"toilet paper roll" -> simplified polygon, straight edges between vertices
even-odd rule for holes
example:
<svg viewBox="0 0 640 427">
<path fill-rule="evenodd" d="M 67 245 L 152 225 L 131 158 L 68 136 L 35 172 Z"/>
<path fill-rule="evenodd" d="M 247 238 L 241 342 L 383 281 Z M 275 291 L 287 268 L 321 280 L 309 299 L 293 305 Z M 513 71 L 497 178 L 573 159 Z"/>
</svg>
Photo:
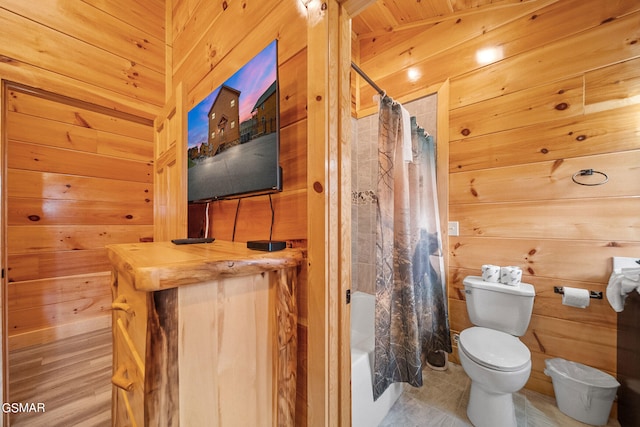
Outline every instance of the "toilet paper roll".
<svg viewBox="0 0 640 427">
<path fill-rule="evenodd" d="M 563 291 L 562 304 L 564 305 L 581 308 L 585 308 L 589 306 L 590 300 L 590 295 L 589 291 L 585 289 L 573 288 L 564 286 Z"/>
<path fill-rule="evenodd" d="M 489 282 L 498 283 L 500 279 L 500 266 L 487 264 L 488 265 L 482 265 L 482 280 Z"/>
<path fill-rule="evenodd" d="M 501 267 L 500 272 L 500 282 L 504 284 L 512 286 L 516 286 L 520 284 L 522 277 L 522 271 L 519 267 L 515 266 L 507 266 L 505 267 Z"/>
</svg>

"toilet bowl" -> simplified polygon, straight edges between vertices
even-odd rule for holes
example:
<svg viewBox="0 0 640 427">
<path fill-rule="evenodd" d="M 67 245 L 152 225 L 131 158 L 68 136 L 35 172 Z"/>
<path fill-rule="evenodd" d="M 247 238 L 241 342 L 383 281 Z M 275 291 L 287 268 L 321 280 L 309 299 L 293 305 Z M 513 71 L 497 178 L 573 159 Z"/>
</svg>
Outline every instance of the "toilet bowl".
<svg viewBox="0 0 640 427">
<path fill-rule="evenodd" d="M 471 385 L 467 415 L 475 427 L 517 427 L 512 394 L 524 387 L 531 373 L 531 352 L 519 339 L 527 330 L 531 316 L 535 291 L 532 285 L 524 283 L 515 286 L 484 282 L 481 277 L 469 276 L 463 280 L 465 291 L 465 300 L 470 320 L 474 326 L 464 330 L 460 334 L 458 344 L 458 353 L 462 367 L 471 380 Z"/>
<path fill-rule="evenodd" d="M 461 331 L 459 343 L 459 357 L 463 368 L 472 381 L 471 386 L 467 415 L 475 427 L 517 427 L 512 393 L 519 391 L 526 383 L 531 373 L 531 354 L 527 347 L 514 336 L 498 331 L 481 327 L 474 327 Z"/>
</svg>

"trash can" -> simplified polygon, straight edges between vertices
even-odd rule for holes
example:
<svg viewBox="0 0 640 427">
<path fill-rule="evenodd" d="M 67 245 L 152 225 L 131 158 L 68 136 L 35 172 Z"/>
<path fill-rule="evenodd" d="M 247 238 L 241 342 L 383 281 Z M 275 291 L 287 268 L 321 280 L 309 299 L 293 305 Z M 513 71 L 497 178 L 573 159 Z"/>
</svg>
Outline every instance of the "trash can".
<svg viewBox="0 0 640 427">
<path fill-rule="evenodd" d="M 545 360 L 546 369 L 543 371 L 546 375 L 551 377 L 558 407 L 565 414 L 581 422 L 593 425 L 603 425 L 607 424 L 612 405 L 619 383 L 613 376 L 594 368 L 578 363 L 559 358 Z"/>
</svg>

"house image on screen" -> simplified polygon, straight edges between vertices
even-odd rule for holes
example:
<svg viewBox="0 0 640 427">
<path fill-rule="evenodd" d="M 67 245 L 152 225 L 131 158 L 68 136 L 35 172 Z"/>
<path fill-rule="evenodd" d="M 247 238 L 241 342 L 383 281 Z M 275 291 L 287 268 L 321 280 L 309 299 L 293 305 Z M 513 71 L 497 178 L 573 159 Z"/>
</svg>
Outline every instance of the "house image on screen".
<svg viewBox="0 0 640 427">
<path fill-rule="evenodd" d="M 234 145 L 237 145 L 240 141 L 239 110 L 239 103 L 240 91 L 222 84 L 220 91 L 213 102 L 208 114 L 209 131 L 207 144 L 200 147 L 200 155 L 203 157 L 209 157 L 221 152 Z"/>
<path fill-rule="evenodd" d="M 252 115 L 254 119 L 255 131 L 255 136 L 257 137 L 261 135 L 272 133 L 277 131 L 277 110 L 276 81 L 274 81 L 257 100 L 252 111 Z"/>
</svg>

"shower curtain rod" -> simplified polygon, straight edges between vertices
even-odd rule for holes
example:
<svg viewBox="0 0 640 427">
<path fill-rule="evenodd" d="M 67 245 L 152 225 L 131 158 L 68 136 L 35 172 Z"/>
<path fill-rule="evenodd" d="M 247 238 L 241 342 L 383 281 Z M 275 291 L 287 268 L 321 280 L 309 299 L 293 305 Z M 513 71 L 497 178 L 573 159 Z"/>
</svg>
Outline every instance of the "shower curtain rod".
<svg viewBox="0 0 640 427">
<path fill-rule="evenodd" d="M 351 62 L 351 67 L 362 77 L 382 96 L 386 96 L 386 92 L 383 90 L 370 78 L 353 62 Z"/>
</svg>

